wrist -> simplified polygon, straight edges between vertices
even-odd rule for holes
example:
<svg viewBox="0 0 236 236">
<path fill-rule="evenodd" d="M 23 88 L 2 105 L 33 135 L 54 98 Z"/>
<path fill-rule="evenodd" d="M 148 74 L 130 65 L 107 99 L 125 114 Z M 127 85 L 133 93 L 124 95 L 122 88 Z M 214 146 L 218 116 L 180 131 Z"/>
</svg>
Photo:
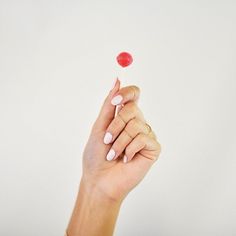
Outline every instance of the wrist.
<svg viewBox="0 0 236 236">
<path fill-rule="evenodd" d="M 97 201 L 100 201 L 108 203 L 106 204 L 117 205 L 121 205 L 124 199 L 120 193 L 119 194 L 115 193 L 114 188 L 112 185 L 112 183 L 110 187 L 104 187 L 103 184 L 99 183 L 102 181 L 97 181 L 97 179 L 94 180 L 85 176 L 82 176 L 80 183 L 79 191 L 84 193 L 84 194 Z"/>
<path fill-rule="evenodd" d="M 112 235 L 115 225 L 116 219 L 118 215 L 120 207 L 122 201 L 115 199 L 111 198 L 105 194 L 97 185 L 87 181 L 82 177 L 76 202 L 74 208 L 67 230 L 69 236 L 80 235 L 89 235 L 93 236 L 98 235 L 97 232 L 102 232 L 101 235 L 108 236 Z"/>
</svg>

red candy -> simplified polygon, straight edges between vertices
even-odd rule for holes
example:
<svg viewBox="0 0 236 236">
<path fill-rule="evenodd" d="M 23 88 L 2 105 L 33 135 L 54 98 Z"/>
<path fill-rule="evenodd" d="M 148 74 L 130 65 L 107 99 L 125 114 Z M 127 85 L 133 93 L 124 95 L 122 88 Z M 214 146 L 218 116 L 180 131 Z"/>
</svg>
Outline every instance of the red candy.
<svg viewBox="0 0 236 236">
<path fill-rule="evenodd" d="M 117 57 L 116 59 L 120 66 L 125 67 L 130 66 L 128 65 L 132 64 L 133 60 L 132 55 L 127 52 L 121 52 Z"/>
</svg>

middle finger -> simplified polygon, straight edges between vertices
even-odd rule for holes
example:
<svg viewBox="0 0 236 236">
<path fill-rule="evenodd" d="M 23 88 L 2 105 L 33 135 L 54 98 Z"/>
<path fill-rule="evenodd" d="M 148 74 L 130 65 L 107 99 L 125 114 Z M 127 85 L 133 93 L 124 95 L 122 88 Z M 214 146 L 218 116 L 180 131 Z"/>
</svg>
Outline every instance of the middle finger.
<svg viewBox="0 0 236 236">
<path fill-rule="evenodd" d="M 131 120 L 130 120 L 121 133 L 114 142 L 106 157 L 108 161 L 114 160 L 122 154 L 126 147 L 138 134 L 149 134 L 150 132 L 149 126 L 147 126 L 147 124 L 140 120 L 136 118 L 135 118 Z"/>
<path fill-rule="evenodd" d="M 125 105 L 121 109 L 118 113 L 116 117 L 114 118 L 110 124 L 107 129 L 103 140 L 105 144 L 108 144 L 114 141 L 122 131 L 125 127 L 127 123 L 131 120 L 135 118 L 137 118 L 143 121 L 145 121 L 143 115 L 141 111 L 134 102 L 130 102 Z"/>
</svg>

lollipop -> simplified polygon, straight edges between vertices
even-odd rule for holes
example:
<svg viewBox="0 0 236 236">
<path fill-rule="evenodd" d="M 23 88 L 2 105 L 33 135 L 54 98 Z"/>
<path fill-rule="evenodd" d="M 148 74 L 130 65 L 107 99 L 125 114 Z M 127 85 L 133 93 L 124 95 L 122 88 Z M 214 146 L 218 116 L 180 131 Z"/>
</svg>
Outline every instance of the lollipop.
<svg viewBox="0 0 236 236">
<path fill-rule="evenodd" d="M 117 57 L 116 59 L 120 66 L 125 67 L 130 66 L 128 65 L 132 64 L 133 60 L 132 55 L 127 52 L 121 52 Z"/>
<path fill-rule="evenodd" d="M 132 55 L 130 53 L 126 52 L 121 52 L 116 58 L 116 59 L 118 63 L 122 68 L 122 72 L 124 72 L 124 68 L 132 64 L 133 60 Z M 122 105 L 118 105 L 116 108 L 115 112 L 115 116 L 116 116 L 121 106 Z M 122 76 L 118 76 L 120 80 L 122 77 L 123 79 L 123 74 Z"/>
<path fill-rule="evenodd" d="M 124 75 L 125 67 L 126 67 L 132 64 L 133 60 L 132 55 L 130 53 L 126 52 L 121 52 L 116 58 L 116 59 L 118 63 L 121 67 L 121 69 L 119 69 L 119 75 L 118 77 L 120 80 L 123 79 Z"/>
</svg>

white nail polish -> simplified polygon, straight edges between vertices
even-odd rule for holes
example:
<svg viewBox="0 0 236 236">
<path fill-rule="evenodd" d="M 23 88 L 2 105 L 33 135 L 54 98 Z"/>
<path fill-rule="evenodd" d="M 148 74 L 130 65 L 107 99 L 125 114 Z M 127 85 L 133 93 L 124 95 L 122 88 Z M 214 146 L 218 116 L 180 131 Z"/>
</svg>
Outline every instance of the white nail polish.
<svg viewBox="0 0 236 236">
<path fill-rule="evenodd" d="M 115 78 L 112 84 L 111 90 L 113 90 L 116 84 L 117 80 L 117 78 Z"/>
<path fill-rule="evenodd" d="M 119 95 L 115 96 L 111 101 L 112 106 L 113 105 L 117 105 L 120 104 L 120 103 L 122 100 L 123 99 L 121 95 Z"/>
<path fill-rule="evenodd" d="M 129 158 L 125 155 L 124 154 L 123 161 L 125 163 L 127 163 L 128 159 Z"/>
<path fill-rule="evenodd" d="M 109 161 L 113 160 L 113 159 L 115 156 L 115 151 L 112 149 L 111 148 L 106 157 L 106 159 Z"/>
<path fill-rule="evenodd" d="M 112 140 L 112 134 L 110 132 L 106 132 L 106 133 L 103 140 L 104 142 L 104 144 L 109 144 Z"/>
</svg>

